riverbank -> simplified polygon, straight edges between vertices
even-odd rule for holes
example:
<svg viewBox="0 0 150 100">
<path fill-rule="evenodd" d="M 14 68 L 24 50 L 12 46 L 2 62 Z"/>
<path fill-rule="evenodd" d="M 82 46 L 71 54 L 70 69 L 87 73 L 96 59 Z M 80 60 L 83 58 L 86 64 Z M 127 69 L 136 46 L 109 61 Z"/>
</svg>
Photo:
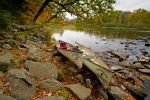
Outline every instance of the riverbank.
<svg viewBox="0 0 150 100">
<path fill-rule="evenodd" d="M 101 100 L 102 98 L 107 99 L 114 99 L 133 100 L 139 98 L 145 98 L 149 93 L 149 86 L 148 86 L 150 78 L 150 52 L 146 50 L 150 50 L 150 41 L 149 37 L 142 37 L 134 41 L 120 41 L 120 44 L 125 45 L 124 49 L 128 50 L 134 54 L 134 50 L 139 43 L 142 43 L 140 52 L 138 52 L 139 56 L 135 56 L 124 52 L 125 51 L 113 51 L 101 52 L 99 56 L 107 63 L 112 70 L 114 70 L 114 75 L 109 89 L 105 90 L 98 80 L 96 78 L 89 70 L 84 67 L 80 72 L 75 65 L 66 58 L 57 52 L 55 47 L 55 43 L 51 40 L 51 36 L 48 35 L 49 31 L 44 26 L 40 25 L 20 25 L 14 24 L 9 26 L 7 30 L 0 31 L 0 72 L 1 70 L 0 79 L 0 99 L 21 100 L 31 99 L 32 100 L 53 100 L 57 99 L 62 100 L 79 100 L 77 99 L 86 100 Z M 143 86 L 145 87 L 143 90 Z"/>
</svg>

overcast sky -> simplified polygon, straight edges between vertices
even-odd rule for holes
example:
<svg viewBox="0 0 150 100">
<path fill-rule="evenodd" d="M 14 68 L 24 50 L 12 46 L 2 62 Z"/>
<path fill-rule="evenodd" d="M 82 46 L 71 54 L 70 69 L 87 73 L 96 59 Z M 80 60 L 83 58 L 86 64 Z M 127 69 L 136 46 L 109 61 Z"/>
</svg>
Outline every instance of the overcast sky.
<svg viewBox="0 0 150 100">
<path fill-rule="evenodd" d="M 113 5 L 115 9 L 115 10 L 119 10 L 128 11 L 126 10 L 131 11 L 132 11 L 136 9 L 143 8 L 150 11 L 150 0 L 117 0 L 116 4 Z"/>
</svg>

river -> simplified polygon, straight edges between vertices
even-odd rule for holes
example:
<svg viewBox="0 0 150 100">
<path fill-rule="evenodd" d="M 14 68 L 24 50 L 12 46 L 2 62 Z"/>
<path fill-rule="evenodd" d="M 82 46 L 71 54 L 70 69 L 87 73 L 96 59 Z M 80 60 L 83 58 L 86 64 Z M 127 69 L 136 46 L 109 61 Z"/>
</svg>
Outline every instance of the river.
<svg viewBox="0 0 150 100">
<path fill-rule="evenodd" d="M 117 50 L 126 52 L 131 53 L 135 55 L 136 54 L 140 54 L 140 50 L 143 49 L 150 53 L 150 48 L 144 47 L 142 46 L 146 45 L 142 42 L 135 40 L 139 37 L 145 37 L 150 36 L 150 32 L 149 31 L 137 30 L 126 30 L 128 29 L 121 31 L 123 30 L 115 30 L 105 29 L 101 31 L 97 30 L 92 31 L 86 30 L 86 31 L 68 30 L 67 29 L 60 32 L 56 32 L 51 36 L 57 40 L 61 40 L 72 43 L 78 42 L 90 48 L 96 52 L 101 53 L 99 52 L 112 51 Z M 127 44 L 127 42 L 131 42 L 131 44 Z M 129 48 L 126 48 L 127 47 Z"/>
</svg>

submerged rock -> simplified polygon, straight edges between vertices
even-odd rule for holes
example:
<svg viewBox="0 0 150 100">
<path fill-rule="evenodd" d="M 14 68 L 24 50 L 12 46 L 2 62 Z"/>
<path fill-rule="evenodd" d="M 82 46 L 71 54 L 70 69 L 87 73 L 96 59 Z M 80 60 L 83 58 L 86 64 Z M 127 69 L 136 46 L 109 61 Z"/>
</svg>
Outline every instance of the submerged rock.
<svg viewBox="0 0 150 100">
<path fill-rule="evenodd" d="M 90 89 L 85 87 L 80 84 L 73 84 L 69 85 L 65 85 L 65 87 L 70 89 L 80 100 L 85 100 L 90 96 L 91 92 L 91 90 Z"/>
<path fill-rule="evenodd" d="M 57 79 L 58 77 L 58 71 L 57 67 L 53 64 L 44 63 L 36 62 L 28 60 L 25 62 L 25 66 L 29 71 L 32 76 L 36 78 L 50 78 Z"/>
</svg>

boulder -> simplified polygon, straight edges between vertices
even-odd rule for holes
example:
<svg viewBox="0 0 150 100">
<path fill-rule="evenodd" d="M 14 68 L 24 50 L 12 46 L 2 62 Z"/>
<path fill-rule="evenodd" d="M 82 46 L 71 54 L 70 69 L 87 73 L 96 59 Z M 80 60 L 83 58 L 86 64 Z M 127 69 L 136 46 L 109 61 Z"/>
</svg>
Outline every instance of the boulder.
<svg viewBox="0 0 150 100">
<path fill-rule="evenodd" d="M 57 79 L 58 77 L 58 71 L 57 67 L 53 64 L 45 63 L 36 62 L 28 60 L 25 62 L 25 66 L 29 71 L 32 76 L 36 78 L 50 78 Z"/>
<path fill-rule="evenodd" d="M 36 99 L 37 100 L 63 100 L 65 99 L 61 96 L 49 96 L 45 97 Z"/>
<path fill-rule="evenodd" d="M 109 92 L 115 99 L 116 100 L 125 100 L 126 92 L 125 92 L 118 87 L 114 86 L 111 86 Z"/>
<path fill-rule="evenodd" d="M 33 45 L 29 47 L 28 58 L 29 59 L 33 60 L 34 61 L 41 61 L 41 49 L 36 47 L 37 46 L 33 46 Z"/>
<path fill-rule="evenodd" d="M 53 79 L 46 79 L 48 80 L 44 80 L 38 83 L 37 86 L 38 88 L 52 90 L 58 90 L 63 88 L 62 84 L 58 81 Z"/>
<path fill-rule="evenodd" d="M 5 77 L 5 79 L 9 82 L 11 89 L 11 96 L 17 99 L 18 100 L 25 100 L 30 99 L 30 97 L 34 96 L 36 93 L 36 88 L 33 80 L 28 72 L 24 69 L 11 69 L 13 70 L 9 70 Z"/>
<path fill-rule="evenodd" d="M 68 85 L 65 85 L 65 87 L 69 89 L 81 100 L 85 100 L 90 96 L 91 92 L 91 90 L 90 89 L 85 87 L 80 84 L 72 84 Z"/>
<path fill-rule="evenodd" d="M 0 94 L 0 100 L 16 100 L 16 99 L 9 96 L 5 96 L 4 94 Z"/>
</svg>

